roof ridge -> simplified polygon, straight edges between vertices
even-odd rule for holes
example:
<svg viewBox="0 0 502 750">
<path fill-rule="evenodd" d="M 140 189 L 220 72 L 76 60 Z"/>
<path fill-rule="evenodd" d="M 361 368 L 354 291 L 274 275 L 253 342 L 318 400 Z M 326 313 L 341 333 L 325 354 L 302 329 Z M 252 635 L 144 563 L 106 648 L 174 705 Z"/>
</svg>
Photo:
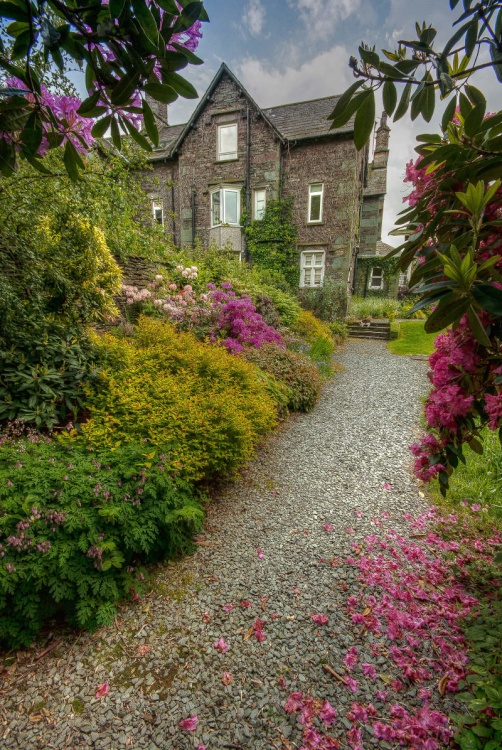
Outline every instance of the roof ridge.
<svg viewBox="0 0 502 750">
<path fill-rule="evenodd" d="M 261 107 L 261 109 L 266 110 L 278 108 L 282 108 L 291 106 L 295 106 L 299 104 L 306 104 L 318 101 L 324 101 L 330 99 L 338 98 L 341 96 L 338 94 L 334 94 L 329 96 L 316 98 L 315 99 L 305 100 L 283 104 L 270 106 L 271 107 Z"/>
</svg>

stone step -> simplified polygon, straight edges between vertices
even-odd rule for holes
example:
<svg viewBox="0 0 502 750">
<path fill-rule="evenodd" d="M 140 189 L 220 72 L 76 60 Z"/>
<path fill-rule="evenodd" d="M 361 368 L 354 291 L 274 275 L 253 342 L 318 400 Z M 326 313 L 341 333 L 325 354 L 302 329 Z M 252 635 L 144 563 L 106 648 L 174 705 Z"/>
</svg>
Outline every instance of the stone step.
<svg viewBox="0 0 502 750">
<path fill-rule="evenodd" d="M 349 332 L 349 338 L 361 338 L 370 339 L 389 340 L 390 338 L 389 333 L 381 332 L 375 332 L 377 331 L 372 332 L 367 329 L 363 329 L 363 331 L 357 332 Z"/>
<path fill-rule="evenodd" d="M 359 324 L 355 325 L 349 325 L 348 330 L 363 330 L 386 331 L 390 331 L 390 325 L 385 326 L 385 325 L 360 326 Z"/>
</svg>

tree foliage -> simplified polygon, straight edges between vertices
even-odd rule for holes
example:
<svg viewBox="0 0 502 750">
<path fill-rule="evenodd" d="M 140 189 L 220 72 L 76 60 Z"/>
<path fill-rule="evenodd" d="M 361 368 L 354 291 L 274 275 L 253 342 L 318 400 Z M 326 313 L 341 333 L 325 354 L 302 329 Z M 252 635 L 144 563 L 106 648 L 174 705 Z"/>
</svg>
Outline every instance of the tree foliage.
<svg viewBox="0 0 502 750">
<path fill-rule="evenodd" d="M 100 137 L 109 130 L 114 146 L 120 150 L 124 133 L 146 149 L 158 144 L 158 130 L 152 110 L 143 95 L 147 94 L 157 101 L 172 103 L 178 96 L 197 98 L 197 91 L 179 72 L 188 65 L 202 62 L 194 53 L 200 37 L 200 22 L 209 20 L 202 3 L 185 0 L 93 0 L 82 4 L 76 0 L 48 0 L 38 3 L 22 0 L 0 1 L 0 74 L 3 84 L 0 88 L 0 171 L 6 176 L 16 169 L 16 160 L 21 157 L 43 172 L 41 158 L 48 150 L 64 145 L 64 162 L 69 174 L 75 178 L 84 165 L 79 152 L 87 150 L 93 138 Z M 36 62 L 41 56 L 62 71 L 71 63 L 76 63 L 84 72 L 88 96 L 82 103 L 73 97 L 58 99 L 44 86 Z M 140 122 L 144 125 L 146 136 L 141 131 Z"/>
</svg>

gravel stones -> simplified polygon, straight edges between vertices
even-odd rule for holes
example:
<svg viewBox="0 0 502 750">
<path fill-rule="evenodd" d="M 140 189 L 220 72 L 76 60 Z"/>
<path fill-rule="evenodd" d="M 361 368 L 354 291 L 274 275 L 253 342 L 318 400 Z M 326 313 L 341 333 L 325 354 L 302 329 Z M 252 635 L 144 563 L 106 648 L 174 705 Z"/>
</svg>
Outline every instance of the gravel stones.
<svg viewBox="0 0 502 750">
<path fill-rule="evenodd" d="M 382 342 L 353 340 L 336 356 L 343 369 L 325 388 L 320 401 L 311 413 L 293 416 L 270 438 L 237 480 L 219 488 L 209 510 L 197 554 L 159 567 L 150 596 L 121 610 L 114 626 L 94 633 L 68 637 L 58 649 L 35 662 L 32 651 L 22 652 L 0 686 L 0 747 L 11 748 L 103 749 L 192 750 L 201 742 L 212 748 L 229 747 L 256 750 L 283 746 L 283 739 L 300 744 L 297 720 L 282 709 L 288 693 L 300 690 L 328 699 L 342 716 L 354 696 L 322 669 L 324 662 L 343 674 L 342 658 L 354 640 L 345 610 L 346 597 L 360 594 L 356 571 L 344 561 L 352 546 L 376 528 L 373 519 L 385 511 L 391 515 L 393 527 L 405 535 L 404 512 L 418 513 L 424 508 L 410 471 L 411 459 L 407 446 L 415 439 L 420 412 L 420 396 L 428 392 L 425 363 L 391 355 Z M 181 732 L 177 722 L 195 713 L 200 717 L 196 733 Z M 110 694 L 101 700 L 94 697 L 98 683 L 110 682 Z M 259 642 L 252 630 L 257 618 L 262 621 L 266 640 Z M 327 613 L 329 622 L 319 627 L 311 620 L 310 613 Z M 221 636 L 231 645 L 224 655 L 212 647 Z M 386 747 L 368 734 L 368 746 Z M 233 675 L 231 684 L 221 682 L 224 671 Z M 324 523 L 334 526 L 330 534 L 322 528 Z M 369 651 L 369 639 L 359 645 Z M 399 698 L 406 705 L 406 693 Z"/>
</svg>

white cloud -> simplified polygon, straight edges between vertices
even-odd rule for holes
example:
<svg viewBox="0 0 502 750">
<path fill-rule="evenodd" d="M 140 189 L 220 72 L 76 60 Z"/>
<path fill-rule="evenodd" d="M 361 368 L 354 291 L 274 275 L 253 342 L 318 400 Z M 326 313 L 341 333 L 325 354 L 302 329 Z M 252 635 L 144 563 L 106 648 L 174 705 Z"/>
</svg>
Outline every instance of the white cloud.
<svg viewBox="0 0 502 750">
<path fill-rule="evenodd" d="M 340 21 L 345 19 L 359 11 L 361 4 L 361 0 L 287 0 L 290 7 L 297 9 L 301 18 L 313 36 L 324 39 L 332 35 L 334 31 L 333 25 Z"/>
<path fill-rule="evenodd" d="M 342 93 L 353 80 L 348 66 L 349 52 L 342 46 L 338 45 L 298 66 L 287 65 L 282 68 L 275 68 L 258 58 L 247 58 L 236 67 L 236 75 L 260 106 L 266 107 L 298 101 L 307 100 Z"/>
<path fill-rule="evenodd" d="M 249 4 L 243 15 L 243 20 L 252 36 L 259 36 L 261 33 L 264 25 L 265 17 L 265 9 L 260 0 L 250 0 Z"/>
</svg>

